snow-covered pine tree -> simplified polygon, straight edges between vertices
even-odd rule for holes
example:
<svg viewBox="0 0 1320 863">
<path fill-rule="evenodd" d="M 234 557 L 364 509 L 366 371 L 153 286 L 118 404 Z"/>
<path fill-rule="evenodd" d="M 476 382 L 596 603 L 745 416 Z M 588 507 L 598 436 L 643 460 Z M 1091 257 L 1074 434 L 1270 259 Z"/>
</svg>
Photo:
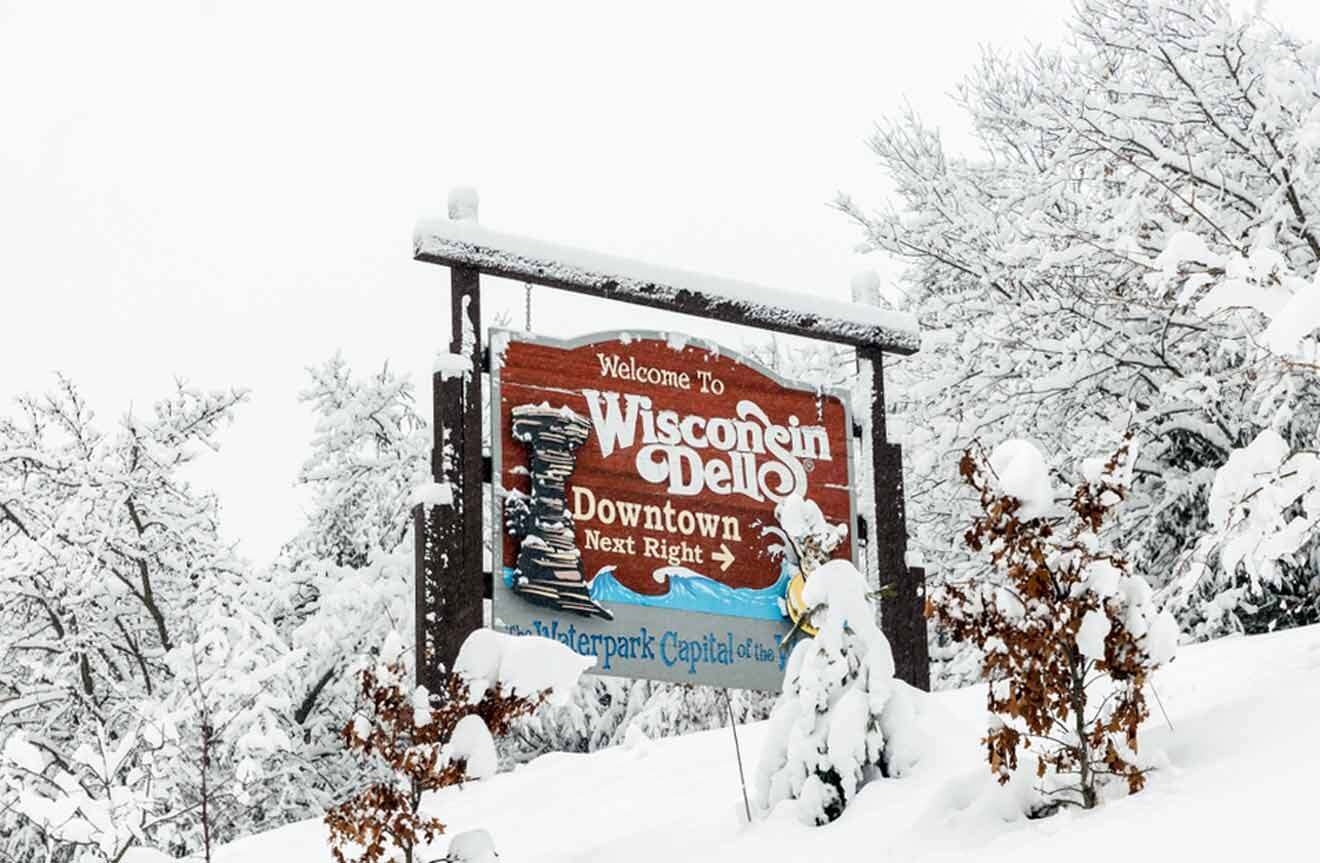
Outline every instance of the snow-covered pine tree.
<svg viewBox="0 0 1320 863">
<path fill-rule="evenodd" d="M 395 373 L 386 363 L 379 371 L 363 377 L 356 377 L 340 353 L 321 364 L 307 369 L 309 383 L 299 396 L 316 418 L 310 453 L 296 479 L 312 496 L 307 522 L 285 549 L 290 569 L 297 572 L 305 568 L 315 569 L 328 563 L 336 566 L 361 567 L 380 554 L 388 554 L 403 545 L 411 522 L 409 494 L 428 477 L 431 440 L 428 421 L 417 411 L 415 387 L 408 377 Z"/>
<path fill-rule="evenodd" d="M 832 560 L 809 574 L 803 595 L 816 636 L 799 640 L 786 665 L 783 691 L 772 709 L 767 737 L 754 778 L 757 805 L 765 812 L 787 803 L 805 824 L 822 824 L 837 819 L 862 785 L 878 776 L 900 776 L 914 764 L 919 753 L 912 700 L 905 684 L 893 678 L 894 666 L 889 644 L 878 628 L 864 578 L 848 560 Z"/>
<path fill-rule="evenodd" d="M 305 524 L 283 550 L 270 575 L 278 628 L 288 643 L 300 652 L 301 681 L 290 711 L 303 759 L 319 764 L 325 792 L 341 789 L 341 772 L 352 769 L 336 739 L 357 694 L 356 673 L 374 662 L 373 652 L 390 630 L 411 631 L 413 594 L 410 493 L 428 478 L 430 438 L 426 420 L 417 412 L 413 384 L 386 367 L 359 378 L 338 353 L 323 363 L 308 369 L 309 385 L 300 395 L 316 419 L 310 452 L 296 480 L 311 495 Z"/>
<path fill-rule="evenodd" d="M 985 741 L 991 772 L 1005 784 L 1021 769 L 1035 776 L 1038 799 L 1030 814 L 1045 814 L 1064 806 L 1095 807 L 1105 790 L 1118 782 L 1130 794 L 1144 787 L 1146 768 L 1138 754 L 1138 732 L 1148 713 L 1144 691 L 1153 670 L 1173 659 L 1179 634 L 1172 616 L 1155 608 L 1150 585 L 1107 545 L 1103 530 L 1124 497 L 1134 458 L 1127 442 L 1109 458 L 1088 460 L 1071 498 L 1067 520 L 1056 517 L 1051 482 L 1039 451 L 1027 441 L 1003 442 L 988 458 L 967 451 L 959 468 L 964 481 L 977 492 L 983 510 L 963 539 L 975 553 L 989 556 L 992 576 L 945 584 L 929 598 L 934 618 L 955 640 L 973 642 L 983 653 L 982 675 L 989 683 L 986 702 L 992 718 Z"/>
</svg>

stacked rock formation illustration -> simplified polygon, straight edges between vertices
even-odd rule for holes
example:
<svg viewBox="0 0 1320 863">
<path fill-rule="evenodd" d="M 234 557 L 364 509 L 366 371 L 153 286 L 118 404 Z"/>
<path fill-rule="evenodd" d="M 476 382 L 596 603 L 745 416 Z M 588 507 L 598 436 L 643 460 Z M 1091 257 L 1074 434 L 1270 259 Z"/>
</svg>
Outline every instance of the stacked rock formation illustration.
<svg viewBox="0 0 1320 863">
<path fill-rule="evenodd" d="M 613 614 L 592 600 L 589 586 L 583 577 L 572 517 L 567 508 L 566 482 L 575 468 L 575 453 L 590 436 L 590 421 L 566 407 L 556 409 L 545 404 L 515 406 L 511 412 L 511 436 L 526 446 L 530 454 L 531 495 L 510 491 L 503 502 L 506 531 L 520 544 L 511 589 L 528 601 L 584 615 L 613 619 Z"/>
</svg>

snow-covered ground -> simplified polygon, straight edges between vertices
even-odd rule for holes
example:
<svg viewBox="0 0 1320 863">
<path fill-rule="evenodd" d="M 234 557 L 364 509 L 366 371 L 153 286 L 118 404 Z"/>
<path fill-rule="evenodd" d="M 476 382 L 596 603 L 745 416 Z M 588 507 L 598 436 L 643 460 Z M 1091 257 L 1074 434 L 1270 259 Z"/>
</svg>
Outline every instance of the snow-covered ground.
<svg viewBox="0 0 1320 863">
<path fill-rule="evenodd" d="M 502 860 L 510 863 L 572 861 L 763 861 L 902 860 L 1051 861 L 1304 859 L 1315 852 L 1314 779 L 1320 772 L 1320 749 L 1313 734 L 1320 711 L 1320 626 L 1263 636 L 1227 639 L 1184 649 L 1174 664 L 1159 673 L 1154 684 L 1173 724 L 1171 730 L 1153 699 L 1145 751 L 1163 750 L 1163 765 L 1140 795 L 1109 802 L 1092 813 L 1068 813 L 1035 822 L 1016 818 L 1008 792 L 990 785 L 978 739 L 985 727 L 982 686 L 921 698 L 919 720 L 928 736 L 927 756 L 909 778 L 870 783 L 839 821 L 812 829 L 785 818 L 746 825 L 732 738 L 728 729 L 661 741 L 634 740 L 632 745 L 589 755 L 550 754 L 511 772 L 436 795 L 427 808 L 445 820 L 451 835 L 477 827 L 490 830 Z M 215 863 L 288 863 L 329 859 L 323 826 L 314 819 L 241 840 L 220 849 Z M 764 724 L 739 729 L 749 775 L 760 751 Z M 129 863 L 155 863 L 155 855 L 140 851 Z M 444 857 L 447 838 L 421 860 Z"/>
</svg>

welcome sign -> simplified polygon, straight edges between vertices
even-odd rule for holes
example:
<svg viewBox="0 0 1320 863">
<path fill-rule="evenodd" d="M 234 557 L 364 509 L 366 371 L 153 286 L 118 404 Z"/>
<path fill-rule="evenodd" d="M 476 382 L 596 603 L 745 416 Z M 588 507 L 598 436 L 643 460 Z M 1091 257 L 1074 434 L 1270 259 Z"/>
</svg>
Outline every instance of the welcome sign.
<svg viewBox="0 0 1320 863">
<path fill-rule="evenodd" d="M 784 553 L 785 531 L 775 517 L 781 501 L 812 500 L 826 520 L 848 532 L 835 554 L 846 557 L 855 546 L 849 411 L 842 393 L 794 385 L 738 355 L 671 335 L 614 333 L 565 342 L 497 330 L 492 339 L 495 558 L 494 623 L 506 632 L 551 637 L 598 659 L 598 673 L 747 688 L 778 689 L 786 657 L 778 643 L 791 629 L 783 603 L 793 572 Z"/>
</svg>

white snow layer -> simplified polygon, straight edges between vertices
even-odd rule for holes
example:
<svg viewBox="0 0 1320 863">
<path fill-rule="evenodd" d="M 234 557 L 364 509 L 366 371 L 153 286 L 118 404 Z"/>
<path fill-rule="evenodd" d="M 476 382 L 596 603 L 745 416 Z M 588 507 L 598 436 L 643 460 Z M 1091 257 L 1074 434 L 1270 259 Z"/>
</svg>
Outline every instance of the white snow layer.
<svg viewBox="0 0 1320 863">
<path fill-rule="evenodd" d="M 867 269 L 855 273 L 850 283 L 852 302 L 874 306 L 880 306 L 884 304 L 882 289 L 882 281 L 878 273 L 873 269 Z"/>
<path fill-rule="evenodd" d="M 468 221 L 475 223 L 478 219 L 479 203 L 479 196 L 477 191 L 474 187 L 466 186 L 454 186 L 448 192 L 447 207 L 449 218 L 453 220 Z"/>
<path fill-rule="evenodd" d="M 1208 505 L 1210 522 L 1217 527 L 1223 527 L 1227 520 L 1234 505 L 1250 495 L 1256 494 L 1262 482 L 1282 464 L 1289 454 L 1289 446 L 1275 430 L 1267 428 L 1261 431 L 1247 447 L 1233 450 L 1228 460 L 1216 473 L 1211 488 Z"/>
<path fill-rule="evenodd" d="M 1102 610 L 1093 609 L 1088 611 L 1082 619 L 1077 635 L 1077 645 L 1083 655 L 1090 659 L 1095 660 L 1103 659 L 1105 651 L 1105 640 L 1111 629 L 1111 623 L 1108 617 Z"/>
<path fill-rule="evenodd" d="M 409 501 L 410 506 L 415 506 L 421 504 L 429 507 L 438 506 L 453 506 L 453 489 L 449 483 L 439 483 L 431 482 L 415 487 L 410 494 Z"/>
<path fill-rule="evenodd" d="M 551 691 L 549 703 L 558 705 L 570 703 L 579 676 L 596 663 L 595 657 L 582 656 L 561 643 L 548 638 L 509 635 L 490 629 L 480 629 L 469 635 L 460 650 L 453 670 L 468 682 L 470 688 L 469 699 L 477 702 L 492 685 L 499 685 L 506 694 L 530 696 L 547 689 Z"/>
<path fill-rule="evenodd" d="M 612 748 L 592 754 L 563 753 L 544 756 L 505 774 L 426 797 L 422 809 L 444 821 L 448 833 L 419 859 L 443 859 L 466 831 L 487 830 L 502 863 L 674 863 L 765 863 L 769 861 L 976 861 L 982 863 L 1110 863 L 1125 856 L 1133 860 L 1298 860 L 1314 842 L 1314 777 L 1320 770 L 1310 719 L 1320 713 L 1320 625 L 1261 636 L 1238 637 L 1182 648 L 1177 662 L 1157 672 L 1153 681 L 1172 728 L 1154 704 L 1142 738 L 1142 754 L 1166 753 L 1141 794 L 1107 803 L 1096 810 L 1037 820 L 1023 818 L 1020 802 L 1031 782 L 999 787 L 989 773 L 981 740 L 986 731 L 985 685 L 927 695 L 911 692 L 915 722 L 935 743 L 902 779 L 878 779 L 866 785 L 840 820 L 824 828 L 806 827 L 789 817 L 746 823 L 732 739 L 728 728 L 656 741 L 643 750 Z M 328 859 L 325 825 L 315 818 L 221 846 L 213 863 L 285 863 Z M 738 729 L 749 773 L 769 731 L 766 722 Z M 134 848 L 124 863 L 165 863 L 161 853 Z"/>
<path fill-rule="evenodd" d="M 472 367 L 472 362 L 470 358 L 461 354 L 449 352 L 438 352 L 434 358 L 432 372 L 441 374 L 443 380 L 462 376 L 470 372 Z"/>
<path fill-rule="evenodd" d="M 474 829 L 454 836 L 450 842 L 444 860 L 448 863 L 498 863 L 499 858 L 495 851 L 493 840 L 489 832 L 483 829 Z"/>
<path fill-rule="evenodd" d="M 495 774 L 498 767 L 497 755 L 494 743 L 487 726 L 482 718 L 474 714 L 470 714 L 459 720 L 444 751 L 445 755 L 451 760 L 464 759 L 467 777 L 474 780 L 486 778 Z"/>
<path fill-rule="evenodd" d="M 996 487 L 1001 495 L 1016 497 L 1023 504 L 1018 514 L 1021 519 L 1028 520 L 1046 515 L 1053 509 L 1053 487 L 1044 457 L 1035 445 L 1025 440 L 1009 439 L 999 444 L 991 454 L 990 466 L 995 475 Z"/>
<path fill-rule="evenodd" d="M 914 351 L 920 347 L 919 329 L 914 316 L 873 306 L 788 291 L 589 251 L 497 231 L 478 225 L 473 221 L 435 220 L 419 222 L 414 233 L 414 254 L 457 261 L 493 272 L 517 275 L 532 272 L 570 284 L 610 289 L 618 297 L 666 298 L 685 292 L 759 308 L 772 315 L 821 324 L 827 318 L 829 328 L 852 333 L 858 338 L 875 339 L 899 349 Z"/>
</svg>

